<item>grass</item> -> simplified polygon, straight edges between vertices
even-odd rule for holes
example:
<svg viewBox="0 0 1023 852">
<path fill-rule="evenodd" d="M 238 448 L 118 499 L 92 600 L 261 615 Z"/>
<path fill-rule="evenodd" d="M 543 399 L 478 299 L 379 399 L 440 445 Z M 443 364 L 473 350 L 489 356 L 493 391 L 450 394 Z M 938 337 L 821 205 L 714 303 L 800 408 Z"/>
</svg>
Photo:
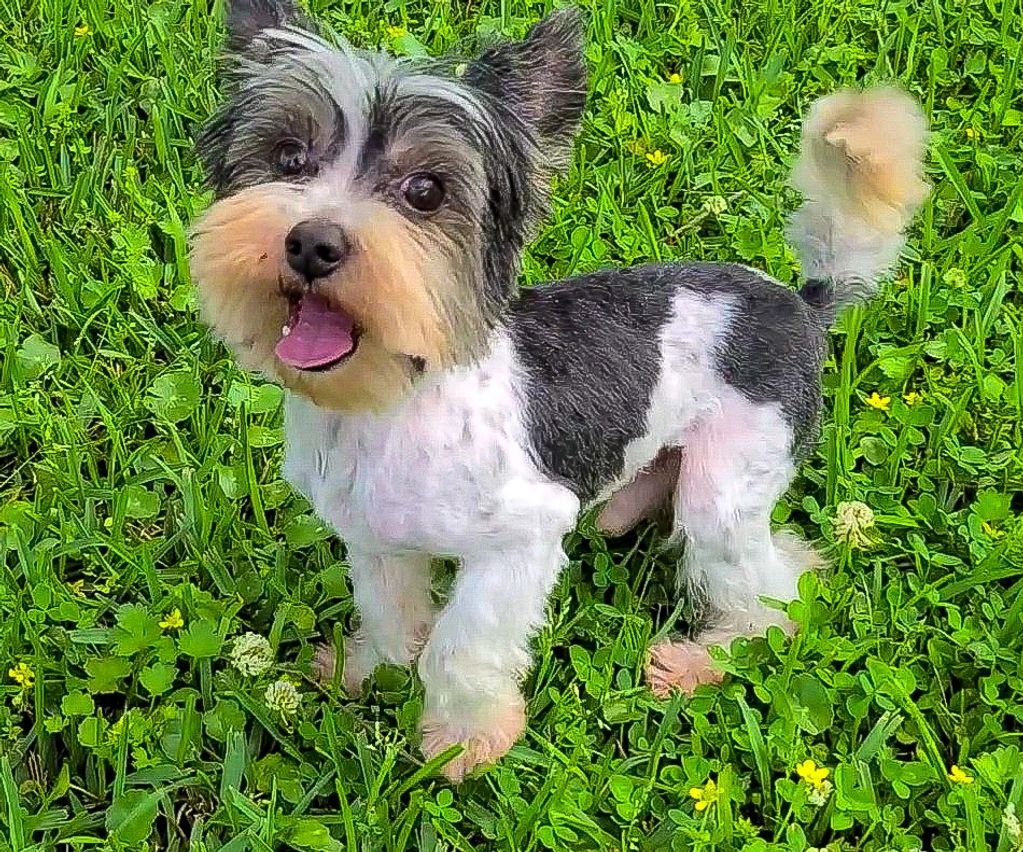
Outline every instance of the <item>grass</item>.
<svg viewBox="0 0 1023 852">
<path fill-rule="evenodd" d="M 849 314 L 836 331 L 826 381 L 829 414 L 821 442 L 776 516 L 825 544 L 834 565 L 822 578 L 807 578 L 792 612 L 803 628 L 792 642 L 775 633 L 735 648 L 724 687 L 659 704 L 639 684 L 644 651 L 653 635 L 676 628 L 668 565 L 649 531 L 610 545 L 584 524 L 568 543 L 573 562 L 555 593 L 527 689 L 532 726 L 503 764 L 453 789 L 420 763 L 414 737 L 422 693 L 407 672 L 383 669 L 363 701 L 320 690 L 305 678 L 314 641 L 341 631 L 353 615 L 340 546 L 280 480 L 280 393 L 239 371 L 197 323 L 187 275 L 186 224 L 206 201 L 188 140 L 217 99 L 212 65 L 221 31 L 207 4 L 182 0 L 0 0 L 0 564 L 0 849 L 411 850 L 1021 850 L 1009 807 L 1022 811 L 1023 505 L 1023 313 L 1018 289 L 1023 215 L 1020 2 L 850 3 L 612 0 L 590 9 L 591 98 L 573 169 L 557 186 L 554 214 L 524 264 L 528 282 L 613 264 L 681 257 L 748 261 L 789 282 L 797 277 L 781 228 L 794 199 L 783 183 L 797 144 L 798 116 L 813 97 L 854 81 L 899 78 L 924 101 L 935 128 L 929 171 L 937 189 L 915 228 L 902 274 L 871 307 Z M 434 52 L 482 29 L 519 35 L 543 10 L 522 0 L 475 4 L 316 2 L 328 20 L 358 43 Z M 234 638 L 248 630 L 269 638 L 276 666 L 247 678 L 227 663 Z M 855 549 L 834 533 L 839 502 L 857 500 L 876 513 L 870 543 Z M 294 715 L 267 706 L 266 686 L 290 676 L 302 697 Z M 829 770 L 821 800 L 796 770 L 807 758 Z"/>
</svg>

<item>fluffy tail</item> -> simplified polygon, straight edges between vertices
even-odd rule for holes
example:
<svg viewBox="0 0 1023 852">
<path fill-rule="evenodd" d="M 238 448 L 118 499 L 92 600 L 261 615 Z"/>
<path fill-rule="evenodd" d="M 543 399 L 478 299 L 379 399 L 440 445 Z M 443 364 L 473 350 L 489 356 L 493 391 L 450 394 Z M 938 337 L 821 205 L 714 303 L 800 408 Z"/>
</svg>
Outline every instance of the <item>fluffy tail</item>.
<svg viewBox="0 0 1023 852">
<path fill-rule="evenodd" d="M 788 235 L 800 258 L 806 283 L 800 295 L 830 320 L 846 305 L 871 298 L 882 279 L 894 269 L 905 242 L 905 229 L 931 189 L 923 177 L 923 164 L 928 132 L 927 121 L 919 104 L 905 92 L 894 88 L 879 88 L 865 91 L 842 90 L 814 102 L 804 122 L 800 154 L 791 178 L 793 186 L 803 194 L 804 201 L 791 218 Z"/>
</svg>

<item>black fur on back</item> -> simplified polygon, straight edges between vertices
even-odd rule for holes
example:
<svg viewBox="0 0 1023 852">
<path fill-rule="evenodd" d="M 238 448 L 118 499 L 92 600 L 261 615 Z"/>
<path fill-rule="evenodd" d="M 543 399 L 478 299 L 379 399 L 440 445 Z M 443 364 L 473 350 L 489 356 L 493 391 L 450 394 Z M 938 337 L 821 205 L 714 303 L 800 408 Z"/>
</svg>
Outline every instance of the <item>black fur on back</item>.
<svg viewBox="0 0 1023 852">
<path fill-rule="evenodd" d="M 778 403 L 793 432 L 793 454 L 799 458 L 816 436 L 821 405 L 820 372 L 825 350 L 824 330 L 816 311 L 794 292 L 741 265 L 693 263 L 649 265 L 619 270 L 606 270 L 523 291 L 510 307 L 507 322 L 519 360 L 525 372 L 524 403 L 528 433 L 539 463 L 548 474 L 572 488 L 584 500 L 591 499 L 622 474 L 626 445 L 645 433 L 648 408 L 661 371 L 660 331 L 670 317 L 673 297 L 683 288 L 717 301 L 731 319 L 714 355 L 716 370 L 725 381 L 754 403 Z"/>
<path fill-rule="evenodd" d="M 668 319 L 675 287 L 668 266 L 663 276 L 652 278 L 638 269 L 603 271 L 526 291 L 512 304 L 509 326 L 519 359 L 526 371 L 526 399 L 527 427 L 539 462 L 548 474 L 572 488 L 583 500 L 592 498 L 622 471 L 625 447 L 645 431 L 647 409 L 660 373 L 659 330 Z"/>
<path fill-rule="evenodd" d="M 732 296 L 732 320 L 718 353 L 718 370 L 723 378 L 753 403 L 779 403 L 794 436 L 794 454 L 799 458 L 816 437 L 821 407 L 820 377 L 826 348 L 826 338 L 820 315 L 797 293 L 747 267 L 736 264 L 692 264 L 685 267 L 687 288 Z"/>
</svg>

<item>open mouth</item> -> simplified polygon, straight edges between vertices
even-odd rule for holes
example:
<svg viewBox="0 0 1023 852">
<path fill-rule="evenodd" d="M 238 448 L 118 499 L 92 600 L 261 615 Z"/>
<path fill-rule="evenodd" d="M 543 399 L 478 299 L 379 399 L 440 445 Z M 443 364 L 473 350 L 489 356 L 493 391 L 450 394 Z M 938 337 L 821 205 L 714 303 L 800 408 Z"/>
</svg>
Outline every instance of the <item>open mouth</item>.
<svg viewBox="0 0 1023 852">
<path fill-rule="evenodd" d="M 338 366 L 354 354 L 358 346 L 360 331 L 353 317 L 314 293 L 295 294 L 289 298 L 291 308 L 288 320 L 282 330 L 282 335 L 275 348 L 276 355 L 284 364 L 299 370 L 311 372 L 325 372 Z"/>
</svg>

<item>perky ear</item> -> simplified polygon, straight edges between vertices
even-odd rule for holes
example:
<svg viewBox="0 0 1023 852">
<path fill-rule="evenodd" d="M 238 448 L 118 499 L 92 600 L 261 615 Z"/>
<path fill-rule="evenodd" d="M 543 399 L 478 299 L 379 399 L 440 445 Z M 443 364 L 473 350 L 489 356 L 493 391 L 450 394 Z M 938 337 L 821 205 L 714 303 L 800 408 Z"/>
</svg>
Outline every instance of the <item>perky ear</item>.
<svg viewBox="0 0 1023 852">
<path fill-rule="evenodd" d="M 242 53 L 247 51 L 260 33 L 264 30 L 289 26 L 312 29 L 311 21 L 298 7 L 294 0 L 227 0 L 226 24 L 227 28 L 227 48 L 230 53 Z"/>
<path fill-rule="evenodd" d="M 547 157 L 557 163 L 567 156 L 580 122 L 586 99 L 587 75 L 583 52 L 583 20 L 578 9 L 565 9 L 553 13 L 533 26 L 523 41 L 500 44 L 485 51 L 466 69 L 465 76 L 467 81 L 509 107 L 511 112 L 521 118 L 533 133 Z"/>
</svg>

